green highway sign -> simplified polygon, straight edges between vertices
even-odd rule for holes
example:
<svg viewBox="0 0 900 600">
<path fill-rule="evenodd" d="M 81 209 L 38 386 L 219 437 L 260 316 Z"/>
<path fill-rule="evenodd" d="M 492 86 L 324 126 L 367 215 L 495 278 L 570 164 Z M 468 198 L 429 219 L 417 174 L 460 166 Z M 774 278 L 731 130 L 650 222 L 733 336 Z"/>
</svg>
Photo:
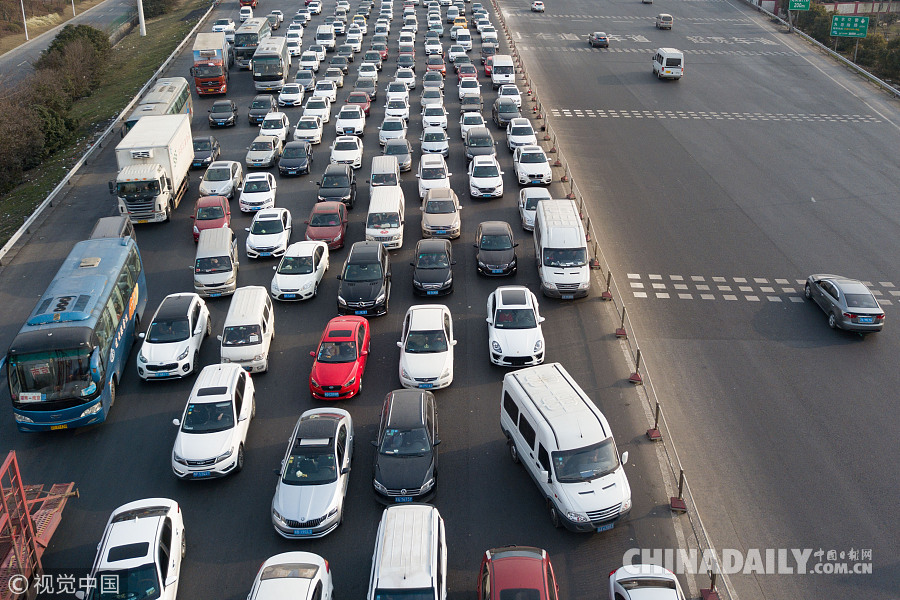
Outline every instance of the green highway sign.
<svg viewBox="0 0 900 600">
<path fill-rule="evenodd" d="M 835 37 L 846 37 L 865 38 L 868 30 L 869 17 L 833 15 L 832 19 L 830 36 Z"/>
<path fill-rule="evenodd" d="M 788 10 L 801 11 L 810 11 L 810 0 L 789 0 L 789 5 Z"/>
</svg>

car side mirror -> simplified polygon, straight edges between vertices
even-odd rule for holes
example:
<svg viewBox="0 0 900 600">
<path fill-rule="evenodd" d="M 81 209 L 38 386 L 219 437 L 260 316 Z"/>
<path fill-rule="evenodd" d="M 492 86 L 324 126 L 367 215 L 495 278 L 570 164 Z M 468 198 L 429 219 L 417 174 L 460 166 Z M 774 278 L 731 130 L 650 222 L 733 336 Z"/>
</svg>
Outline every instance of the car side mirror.
<svg viewBox="0 0 900 600">
<path fill-rule="evenodd" d="M 281 471 L 279 468 L 275 468 L 274 470 L 273 468 L 273 473 L 280 476 L 281 475 Z"/>
<path fill-rule="evenodd" d="M 453 339 L 455 340 L 452 340 L 451 345 L 455 346 L 456 344 L 457 346 L 457 340 Z"/>
<path fill-rule="evenodd" d="M 177 427 L 179 427 L 181 424 L 180 420 L 176 418 L 177 419 L 173 419 L 172 424 Z"/>
<path fill-rule="evenodd" d="M 146 335 L 145 332 L 141 332 L 138 334 L 138 338 L 143 340 L 144 339 Z"/>
<path fill-rule="evenodd" d="M 455 265 L 457 261 L 455 260 L 451 260 L 450 264 L 453 265 Z"/>
<path fill-rule="evenodd" d="M 552 477 L 549 473 L 549 472 L 544 470 L 540 470 L 538 474 L 540 479 L 544 479 L 548 484 L 552 484 Z"/>
<path fill-rule="evenodd" d="M 432 445 L 435 446 L 437 446 L 441 444 L 441 440 L 440 439 L 436 439 L 433 443 Z"/>
<path fill-rule="evenodd" d="M 621 459 L 621 461 L 623 465 L 627 463 L 628 461 L 629 456 L 629 452 L 627 451 L 626 451 L 622 454 Z"/>
<path fill-rule="evenodd" d="M 336 278 L 338 280 L 342 280 L 342 276 L 341 275 L 337 275 Z"/>
<path fill-rule="evenodd" d="M 273 271 L 277 271 L 278 266 L 276 265 L 277 266 L 273 266 L 272 269 Z"/>
<path fill-rule="evenodd" d="M 541 323 L 545 321 L 545 317 L 539 317 L 538 322 Z"/>
<path fill-rule="evenodd" d="M 223 337 L 221 336 L 223 335 L 218 335 L 217 338 L 218 341 L 222 342 Z"/>
<path fill-rule="evenodd" d="M 473 248 L 474 247 L 478 248 L 478 245 L 477 244 L 473 244 Z"/>
<path fill-rule="evenodd" d="M 249 233 L 250 232 L 250 228 L 248 226 L 246 229 L 245 227 L 245 231 Z"/>
<path fill-rule="evenodd" d="M 341 475 L 347 474 L 350 472 L 351 468 L 349 466 L 341 469 Z"/>
<path fill-rule="evenodd" d="M 378 445 L 377 440 L 371 440 L 370 442 L 372 446 L 377 447 Z"/>
</svg>

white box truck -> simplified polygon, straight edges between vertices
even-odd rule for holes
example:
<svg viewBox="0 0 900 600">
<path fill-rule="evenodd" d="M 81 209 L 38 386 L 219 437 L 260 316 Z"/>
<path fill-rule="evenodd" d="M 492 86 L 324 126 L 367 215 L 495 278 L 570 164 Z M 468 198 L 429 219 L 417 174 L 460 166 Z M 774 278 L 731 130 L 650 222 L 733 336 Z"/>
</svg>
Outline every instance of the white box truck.
<svg viewBox="0 0 900 600">
<path fill-rule="evenodd" d="M 162 116 L 148 116 L 141 118 L 116 147 L 116 157 L 118 169 L 116 180 L 109 182 L 110 193 L 117 197 L 120 214 L 128 216 L 133 223 L 142 223 L 168 221 L 173 210 L 178 206 L 188 187 L 188 173 L 194 157 L 189 115 L 166 115 Z"/>
</svg>

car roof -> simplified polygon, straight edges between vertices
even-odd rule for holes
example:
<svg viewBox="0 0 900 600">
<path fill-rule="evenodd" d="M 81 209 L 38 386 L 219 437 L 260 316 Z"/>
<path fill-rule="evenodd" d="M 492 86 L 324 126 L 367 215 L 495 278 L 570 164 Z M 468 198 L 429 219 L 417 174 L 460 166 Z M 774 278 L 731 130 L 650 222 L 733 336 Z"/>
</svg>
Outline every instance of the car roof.
<svg viewBox="0 0 900 600">
<path fill-rule="evenodd" d="M 379 250 L 384 247 L 380 242 L 370 241 L 356 242 L 352 245 L 348 261 L 365 262 L 374 262 L 378 261 L 380 255 Z"/>
<path fill-rule="evenodd" d="M 322 202 L 317 202 L 312 209 L 312 214 L 328 214 L 336 212 L 340 212 L 340 208 L 344 204 L 339 201 L 324 201 Z"/>
<path fill-rule="evenodd" d="M 541 597 L 544 597 L 545 587 L 543 558 L 544 560 L 544 552 L 537 548 L 523 546 L 519 547 L 514 547 L 494 549 L 487 551 L 491 558 L 493 582 L 499 594 L 502 590 L 517 588 L 528 588 L 540 590 Z"/>
<path fill-rule="evenodd" d="M 449 309 L 444 305 L 417 305 L 409 308 L 407 312 L 410 319 L 410 330 L 429 330 L 442 329 L 443 325 L 443 318 L 444 314 L 449 314 Z"/>
<path fill-rule="evenodd" d="M 416 246 L 416 253 L 423 252 L 450 252 L 451 248 L 451 244 L 449 240 L 441 238 L 427 238 L 419 241 Z"/>
<path fill-rule="evenodd" d="M 349 165 L 343 164 L 330 164 L 326 167 L 324 175 L 326 175 L 339 173 L 344 174 L 349 173 L 350 169 Z"/>
<path fill-rule="evenodd" d="M 452 189 L 448 187 L 444 188 L 440 187 L 438 188 L 432 188 L 427 191 L 425 198 L 425 200 L 445 200 L 454 199 L 456 196 Z"/>
<path fill-rule="evenodd" d="M 202 196 L 197 200 L 196 205 L 198 208 L 200 207 L 221 206 L 228 201 L 227 197 L 222 196 L 218 195 L 210 195 L 208 196 Z"/>
<path fill-rule="evenodd" d="M 274 143 L 274 142 L 278 140 L 278 136 L 266 135 L 259 135 L 259 136 L 254 137 L 253 142 L 262 141 L 269 141 Z"/>
<path fill-rule="evenodd" d="M 524 286 L 500 286 L 495 291 L 495 298 L 498 307 L 511 307 L 515 306 L 522 307 L 529 307 L 533 306 L 532 297 L 528 288 Z"/>
<path fill-rule="evenodd" d="M 283 213 L 287 212 L 287 210 L 283 208 L 270 208 L 268 209 L 263 209 L 259 211 L 254 215 L 253 220 L 257 221 L 260 220 L 275 220 L 280 219 Z"/>
<path fill-rule="evenodd" d="M 303 414 L 298 421 L 295 439 L 329 439 L 334 437 L 339 423 L 344 417 L 336 413 L 333 415 L 329 414 L 315 413 L 311 415 Z"/>
<path fill-rule="evenodd" d="M 506 221 L 486 221 L 478 224 L 482 234 L 488 234 L 490 235 L 511 233 L 511 227 Z"/>
<path fill-rule="evenodd" d="M 389 400 L 391 404 L 389 416 L 385 425 L 388 426 L 401 426 L 420 425 L 424 423 L 423 406 L 426 392 L 415 390 L 405 390 L 395 390 L 389 394 Z"/>
<path fill-rule="evenodd" d="M 172 294 L 164 298 L 159 307 L 155 316 L 158 319 L 167 319 L 177 317 L 182 317 L 186 316 L 189 309 L 197 294 L 189 293 Z"/>
<path fill-rule="evenodd" d="M 331 319 L 326 326 L 323 336 L 323 340 L 327 339 L 333 341 L 355 341 L 357 331 L 363 324 L 364 319 L 360 317 L 346 317 L 342 316 Z"/>
<path fill-rule="evenodd" d="M 284 256 L 298 257 L 307 256 L 311 256 L 315 248 L 323 245 L 323 242 L 315 241 L 307 241 L 303 241 L 292 243 L 287 249 Z M 321 205 L 325 203 L 317 203 Z"/>
<path fill-rule="evenodd" d="M 421 165 L 430 167 L 439 166 L 444 166 L 445 162 L 442 156 L 430 154 L 426 154 L 421 157 Z"/>
<path fill-rule="evenodd" d="M 473 164 L 486 164 L 491 165 L 498 164 L 494 156 L 488 155 L 481 155 L 473 157 Z"/>
<path fill-rule="evenodd" d="M 540 146 L 532 145 L 528 145 L 520 147 L 522 153 L 538 153 L 545 154 L 544 150 Z"/>
<path fill-rule="evenodd" d="M 531 125 L 530 121 L 526 118 L 522 117 L 517 117 L 510 120 L 510 125 L 518 126 Z"/>
<path fill-rule="evenodd" d="M 250 173 L 246 175 L 245 180 L 268 180 L 269 173 L 264 172 L 260 173 Z"/>
</svg>

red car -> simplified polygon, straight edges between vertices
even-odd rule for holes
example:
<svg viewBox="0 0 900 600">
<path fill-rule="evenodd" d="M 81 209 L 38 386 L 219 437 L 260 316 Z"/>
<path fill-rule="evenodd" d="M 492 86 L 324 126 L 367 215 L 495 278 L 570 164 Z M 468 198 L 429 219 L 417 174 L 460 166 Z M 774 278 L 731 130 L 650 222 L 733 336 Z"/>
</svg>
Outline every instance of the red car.
<svg viewBox="0 0 900 600">
<path fill-rule="evenodd" d="M 387 60 L 388 56 L 388 48 L 386 44 L 382 43 L 374 43 L 371 45 L 371 49 L 379 52 L 382 60 Z"/>
<path fill-rule="evenodd" d="M 339 201 L 326 201 L 315 204 L 306 223 L 306 240 L 313 241 L 321 241 L 326 243 L 330 250 L 343 247 L 348 220 L 346 204 Z"/>
<path fill-rule="evenodd" d="M 347 104 L 359 106 L 367 117 L 370 113 L 371 101 L 368 94 L 365 92 L 351 92 L 346 100 Z"/>
<path fill-rule="evenodd" d="M 442 75 L 446 75 L 446 66 L 443 57 L 439 55 L 429 55 L 426 60 L 427 71 L 439 71 Z"/>
<path fill-rule="evenodd" d="M 348 399 L 358 394 L 361 390 L 363 377 L 369 352 L 370 338 L 369 324 L 365 318 L 357 316 L 340 316 L 334 318 L 327 324 L 317 350 L 309 353 L 315 358 L 310 375 L 309 384 L 311 394 L 316 400 L 335 400 Z"/>
<path fill-rule="evenodd" d="M 203 196 L 198 199 L 191 217 L 193 221 L 193 238 L 195 242 L 198 242 L 201 231 L 207 229 L 216 229 L 224 227 L 230 227 L 230 208 L 227 197 L 222 196 Z"/>
<path fill-rule="evenodd" d="M 458 76 L 458 79 L 462 80 L 461 79 L 466 77 L 477 78 L 478 76 L 477 68 L 471 64 L 465 64 L 460 66 L 457 72 Z"/>
<path fill-rule="evenodd" d="M 528 600 L 556 600 L 558 587 L 550 560 L 545 550 L 536 547 L 520 546 L 507 546 L 487 550 L 482 560 L 477 581 L 477 597 L 481 600 L 495 600 L 524 597 Z"/>
<path fill-rule="evenodd" d="M 493 56 L 490 56 L 485 59 L 484 68 L 485 72 L 485 76 L 490 77 L 492 74 L 492 70 Z"/>
</svg>

